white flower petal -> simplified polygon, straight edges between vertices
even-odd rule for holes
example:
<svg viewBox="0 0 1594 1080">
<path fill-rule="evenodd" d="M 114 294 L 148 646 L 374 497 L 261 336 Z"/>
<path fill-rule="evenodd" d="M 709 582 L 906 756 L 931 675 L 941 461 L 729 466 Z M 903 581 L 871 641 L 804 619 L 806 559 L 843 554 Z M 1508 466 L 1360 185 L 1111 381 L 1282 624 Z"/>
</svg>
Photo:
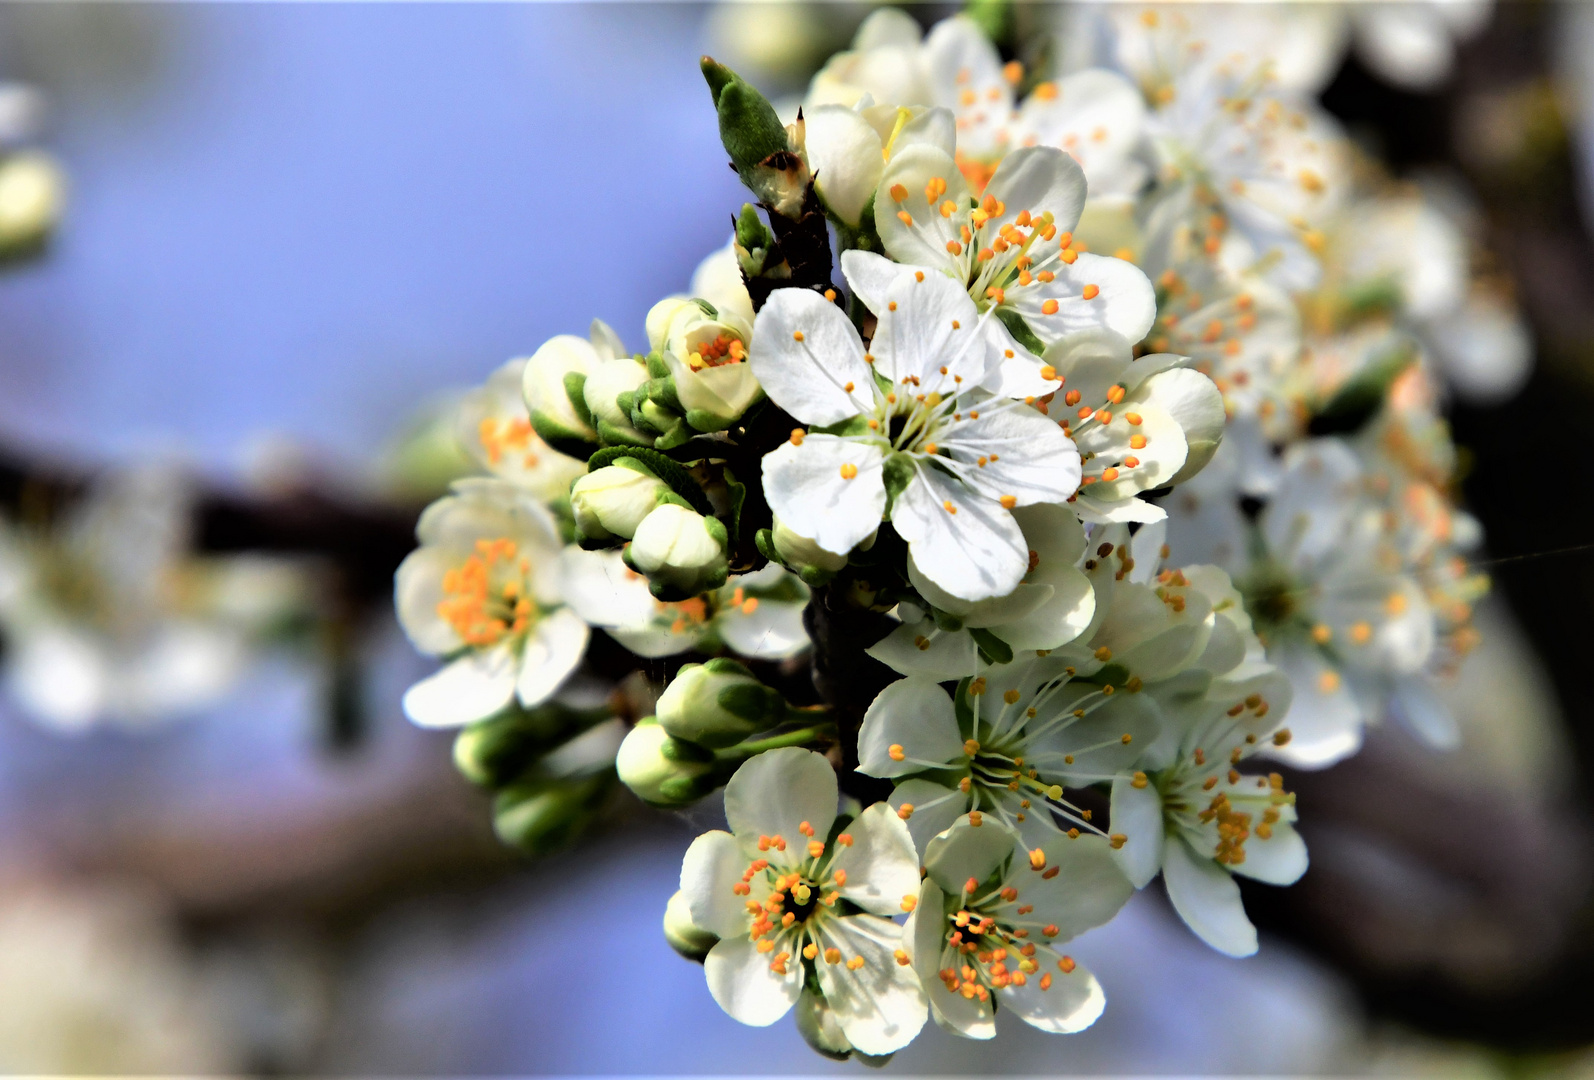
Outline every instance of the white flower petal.
<svg viewBox="0 0 1594 1080">
<path fill-rule="evenodd" d="M 968 259 L 973 256 L 962 242 L 959 226 L 967 222 L 971 191 L 951 155 L 934 146 L 920 144 L 895 152 L 882 177 L 875 202 L 875 223 L 886 251 L 898 263 L 941 268 L 962 282 L 967 280 Z M 958 208 L 947 217 L 939 208 L 946 202 Z M 944 182 L 945 188 L 934 201 L 926 198 L 927 192 L 934 195 Z M 953 256 L 947 244 L 954 243 L 962 253 Z M 907 213 L 911 221 L 905 222 L 897 215 Z M 896 197 L 897 192 L 905 195 L 900 201 Z"/>
<path fill-rule="evenodd" d="M 1026 406 L 1004 406 L 991 401 L 992 408 L 977 410 L 980 415 L 957 422 L 944 437 L 944 444 L 960 467 L 957 471 L 967 485 L 995 501 L 1011 495 L 1019 507 L 1040 503 L 1062 503 L 1078 489 L 1081 473 L 1080 452 L 1057 423 Z"/>
<path fill-rule="evenodd" d="M 873 196 L 884 167 L 880 136 L 864 117 L 852 109 L 837 105 L 822 105 L 805 113 L 805 149 L 815 188 L 829 210 L 851 227 L 857 228 L 863 210 Z"/>
<path fill-rule="evenodd" d="M 913 623 L 904 623 L 866 651 L 871 656 L 901 674 L 930 676 L 939 679 L 953 679 L 977 674 L 979 662 L 975 643 L 969 634 L 962 632 L 947 632 L 939 630 L 931 618 Z M 920 647 L 921 640 L 927 644 Z"/>
<path fill-rule="evenodd" d="M 435 674 L 411 686 L 403 696 L 403 710 L 411 721 L 421 727 L 457 727 L 490 717 L 505 708 L 514 699 L 519 658 L 512 646 L 507 642 L 485 651 L 471 651 L 451 662 Z"/>
<path fill-rule="evenodd" d="M 1148 277 L 1131 262 L 1084 252 L 1071 264 L 1058 262 L 1053 269 L 1055 280 L 1009 291 L 1011 305 L 1045 344 L 1064 341 L 1072 334 L 1101 329 L 1111 330 L 1133 344 L 1143 339 L 1156 319 L 1156 293 Z M 1058 306 L 1051 314 L 1046 314 L 1042 305 L 1055 300 Z M 1100 290 L 1090 299 L 1083 298 L 1088 285 Z"/>
<path fill-rule="evenodd" d="M 929 878 L 949 894 L 957 897 L 970 879 L 982 884 L 1021 848 L 1018 836 L 1010 829 L 994 821 L 975 826 L 964 817 L 927 845 L 924 862 Z"/>
<path fill-rule="evenodd" d="M 878 529 L 886 507 L 887 497 L 882 474 L 884 455 L 879 445 L 861 440 L 809 433 L 800 445 L 786 442 L 763 458 L 763 487 L 766 498 L 777 519 L 799 523 L 815 532 L 811 538 L 819 547 L 843 556 Z M 850 478 L 842 473 L 847 466 L 857 471 Z"/>
<path fill-rule="evenodd" d="M 993 340 L 980 323 L 980 314 L 961 283 L 939 273 L 917 271 L 897 277 L 886 292 L 887 303 L 876 312 L 877 326 L 869 348 L 875 359 L 874 370 L 894 385 L 912 377 L 922 393 L 940 389 L 950 394 L 955 376 L 974 386 L 984 380 L 990 363 Z"/>
<path fill-rule="evenodd" d="M 1268 749 L 1271 756 L 1301 768 L 1324 768 L 1355 753 L 1361 747 L 1364 716 L 1343 677 L 1314 647 L 1303 642 L 1284 641 L 1271 651 L 1268 658 L 1290 679 L 1294 697 L 1286 720 L 1292 736 L 1287 746 Z"/>
<path fill-rule="evenodd" d="M 1042 990 L 1040 973 L 1030 976 L 1023 985 L 1010 985 L 997 991 L 1001 1004 L 1033 1027 L 1053 1034 L 1071 1034 L 1086 1029 L 1100 1017 L 1106 1006 L 1105 994 L 1098 980 L 1085 965 L 1076 961 L 1070 971 L 1065 973 L 1054 966 L 1048 968 L 1051 980 L 1048 988 Z"/>
<path fill-rule="evenodd" d="M 781 976 L 771 969 L 769 956 L 757 951 L 755 944 L 744 934 L 719 941 L 704 960 L 705 974 L 711 994 L 724 1011 L 739 1022 L 754 1027 L 768 1026 L 785 1016 L 800 995 L 804 966 L 794 963 L 787 966 L 787 974 Z"/>
<path fill-rule="evenodd" d="M 747 364 L 767 395 L 801 422 L 817 425 L 836 424 L 872 407 L 872 377 L 857 330 L 837 306 L 807 289 L 777 289 L 771 295 L 756 319 Z M 843 387 L 850 382 L 855 388 L 849 392 Z"/>
<path fill-rule="evenodd" d="M 581 663 L 590 635 L 586 622 L 568 608 L 562 608 L 539 620 L 534 626 L 525 644 L 515 692 L 522 705 L 529 707 L 539 704 L 554 694 Z"/>
<path fill-rule="evenodd" d="M 1050 939 L 1054 944 L 1066 941 L 1111 920 L 1126 903 L 1135 890 L 1121 868 L 1106 838 L 1092 835 L 1070 838 L 1063 834 L 1054 834 L 1040 846 L 1046 856 L 1048 867 L 1059 867 L 1059 873 L 1049 879 L 1029 869 L 1019 870 L 1016 859 L 1011 879 L 1026 903 L 1034 905 L 1033 920 L 1057 926 L 1059 933 Z"/>
<path fill-rule="evenodd" d="M 1303 875 L 1308 867 L 1308 854 L 1303 840 L 1290 822 L 1281 820 L 1271 826 L 1272 835 L 1266 839 L 1253 832 L 1244 845 L 1245 859 L 1231 867 L 1233 873 L 1276 885 L 1290 885 Z"/>
<path fill-rule="evenodd" d="M 893 1053 L 915 1039 L 928 1017 L 924 993 L 912 968 L 897 964 L 894 954 L 902 945 L 902 928 L 895 923 L 868 915 L 852 915 L 827 923 L 822 946 L 839 948 L 843 962 L 817 964 L 817 974 L 824 996 L 848 1041 L 860 1052 L 877 1056 Z M 862 956 L 865 964 L 856 970 L 848 969 L 844 960 Z"/>
<path fill-rule="evenodd" d="M 765 659 L 782 659 L 796 655 L 806 649 L 810 643 L 803 622 L 804 603 L 788 603 L 763 599 L 750 614 L 743 608 L 723 608 L 715 622 L 715 628 L 727 646 L 743 656 Z"/>
<path fill-rule="evenodd" d="M 1144 129 L 1146 110 L 1143 96 L 1137 87 L 1118 73 L 1102 69 L 1089 69 L 1068 74 L 1056 81 L 1056 95 L 1029 94 L 1021 108 L 1014 132 L 1021 142 L 1025 133 L 1035 136 L 1041 143 L 1066 149 L 1083 167 L 1092 198 L 1108 188 L 1117 189 L 1126 174 L 1125 166 Z"/>
<path fill-rule="evenodd" d="M 908 827 L 890 806 L 883 802 L 870 806 L 847 826 L 846 831 L 853 839 L 853 844 L 839 848 L 831 865 L 847 872 L 847 884 L 839 889 L 841 896 L 869 912 L 888 917 L 900 914 L 903 897 L 917 894 L 920 882 L 918 854 Z"/>
<path fill-rule="evenodd" d="M 952 595 L 970 601 L 1008 594 L 1019 584 L 1028 568 L 1028 548 L 1013 517 L 995 501 L 979 497 L 945 473 L 920 463 L 912 480 L 896 500 L 891 519 L 899 534 L 908 541 L 914 560 L 927 577 Z"/>
<path fill-rule="evenodd" d="M 782 836 L 790 846 L 806 843 L 799 826 L 806 821 L 820 838 L 828 833 L 837 813 L 838 786 L 833 768 L 822 755 L 799 748 L 782 748 L 758 754 L 739 767 L 725 789 L 725 815 L 733 833 L 745 847 L 756 842 L 759 836 Z"/>
<path fill-rule="evenodd" d="M 1246 916 L 1238 887 L 1226 870 L 1210 858 L 1196 854 L 1179 836 L 1166 837 L 1163 856 L 1163 876 L 1169 897 L 1179 915 L 1197 936 L 1219 952 L 1236 957 L 1253 955 L 1258 947 L 1255 929 Z"/>
<path fill-rule="evenodd" d="M 867 710 L 858 738 L 859 771 L 875 777 L 895 777 L 924 771 L 926 767 L 922 762 L 949 763 L 964 757 L 964 740 L 959 731 L 952 700 L 933 678 L 906 678 L 892 683 L 878 694 Z M 892 745 L 901 745 L 905 760 L 899 762 L 891 759 L 889 751 Z"/>
<path fill-rule="evenodd" d="M 888 801 L 895 811 L 910 805 L 913 810 L 907 822 L 917 848 L 922 853 L 932 839 L 952 826 L 968 807 L 968 796 L 960 791 L 920 778 L 910 778 L 897 785 Z"/>
<path fill-rule="evenodd" d="M 842 253 L 840 259 L 843 273 L 848 285 L 859 300 L 872 312 L 885 309 L 893 289 L 903 277 L 912 277 L 917 271 L 930 272 L 931 267 L 916 267 L 895 262 L 877 253 L 854 249 Z"/>
<path fill-rule="evenodd" d="M 638 628 L 647 626 L 660 606 L 648 589 L 646 579 L 626 566 L 618 552 L 604 551 L 587 551 L 569 546 L 560 555 L 561 590 L 566 602 L 575 613 L 592 625 L 608 628 Z"/>
<path fill-rule="evenodd" d="M 679 887 L 686 897 L 694 924 L 722 938 L 745 936 L 749 933 L 749 920 L 743 897 L 733 891 L 733 887 L 741 883 L 749 862 L 732 835 L 722 830 L 714 830 L 701 835 L 694 840 L 683 858 Z M 762 884 L 763 876 L 754 876 Z"/>
<path fill-rule="evenodd" d="M 1071 232 L 1077 224 L 1086 199 L 1086 178 L 1077 160 L 1055 147 L 1034 146 L 1015 150 L 1005 156 L 987 184 L 986 193 L 1005 205 L 1006 211 L 993 219 L 992 229 L 997 229 L 1026 210 L 1034 218 L 1050 212 L 1058 232 Z"/>
<path fill-rule="evenodd" d="M 1135 888 L 1144 888 L 1156 875 L 1161 866 L 1164 846 L 1163 808 L 1160 795 L 1153 785 L 1134 788 L 1131 776 L 1119 776 L 1112 782 L 1110 823 L 1113 831 L 1125 835 L 1126 841 L 1115 854 L 1121 868 Z"/>
<path fill-rule="evenodd" d="M 464 644 L 455 630 L 438 612 L 439 605 L 445 598 L 442 588 L 443 577 L 458 561 L 451 553 L 438 547 L 423 546 L 409 553 L 395 573 L 395 601 L 400 623 L 411 642 L 419 651 L 431 655 L 442 655 L 455 651 Z"/>
</svg>

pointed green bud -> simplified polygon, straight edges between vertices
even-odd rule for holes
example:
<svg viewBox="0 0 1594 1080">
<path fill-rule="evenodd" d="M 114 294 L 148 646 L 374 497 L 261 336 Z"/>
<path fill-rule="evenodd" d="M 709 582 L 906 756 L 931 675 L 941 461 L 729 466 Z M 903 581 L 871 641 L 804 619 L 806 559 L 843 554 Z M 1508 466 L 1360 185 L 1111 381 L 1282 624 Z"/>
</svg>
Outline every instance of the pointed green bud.
<svg viewBox="0 0 1594 1080">
<path fill-rule="evenodd" d="M 641 462 L 629 457 L 623 457 L 610 464 L 578 478 L 572 486 L 570 498 L 572 512 L 581 535 L 584 539 L 600 542 L 634 537 L 640 522 L 658 507 L 660 497 L 670 492 L 669 487 Z"/>
<path fill-rule="evenodd" d="M 683 666 L 658 700 L 656 714 L 658 721 L 671 735 L 706 747 L 719 748 L 731 746 L 756 733 L 777 726 L 785 716 L 786 703 L 779 693 L 763 685 L 749 669 L 734 660 L 719 658 L 703 664 L 688 664 Z"/>
<path fill-rule="evenodd" d="M 621 780 L 644 802 L 661 807 L 681 807 L 696 801 L 716 786 L 714 762 L 708 752 L 670 736 L 654 717 L 647 717 L 640 721 L 625 738 L 617 752 L 615 765 Z"/>
<path fill-rule="evenodd" d="M 750 251 L 767 249 L 774 243 L 774 237 L 760 217 L 756 207 L 750 203 L 744 203 L 735 225 L 735 235 L 736 243 Z"/>
<path fill-rule="evenodd" d="M 692 921 L 690 907 L 684 892 L 677 889 L 668 902 L 663 920 L 663 930 L 665 938 L 672 948 L 685 958 L 700 964 L 719 939 L 715 934 L 698 926 Z"/>
</svg>

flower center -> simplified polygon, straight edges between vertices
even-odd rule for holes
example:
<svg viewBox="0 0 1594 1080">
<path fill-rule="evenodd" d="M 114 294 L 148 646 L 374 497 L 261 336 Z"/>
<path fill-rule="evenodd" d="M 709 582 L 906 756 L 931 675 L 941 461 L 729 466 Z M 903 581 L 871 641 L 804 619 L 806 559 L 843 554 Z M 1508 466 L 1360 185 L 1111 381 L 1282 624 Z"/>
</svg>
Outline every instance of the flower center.
<svg viewBox="0 0 1594 1080">
<path fill-rule="evenodd" d="M 845 963 L 850 970 L 858 970 L 866 963 L 860 954 L 845 958 L 826 930 L 847 877 L 846 870 L 832 866 L 838 849 L 852 846 L 853 837 L 843 831 L 832 846 L 814 838 L 814 829 L 805 821 L 798 829 L 807 840 L 800 847 L 790 846 L 782 835 L 759 836 L 759 850 L 771 856 L 752 859 L 732 892 L 746 898 L 750 938 L 759 952 L 771 956 L 770 969 L 784 976 L 790 963 Z M 761 901 L 750 898 L 753 882 L 761 878 L 770 886 L 770 893 Z"/>
<path fill-rule="evenodd" d="M 690 367 L 694 370 L 742 362 L 746 359 L 745 344 L 738 338 L 728 335 L 721 334 L 711 340 L 698 343 L 687 359 Z"/>
<path fill-rule="evenodd" d="M 480 648 L 493 646 L 505 638 L 525 634 L 536 614 L 536 606 L 526 594 L 526 579 L 530 569 L 529 560 L 523 557 L 517 559 L 517 544 L 508 538 L 477 540 L 475 552 L 444 574 L 442 585 L 444 598 L 437 606 L 438 615 L 446 621 L 467 645 Z"/>
<path fill-rule="evenodd" d="M 1076 967 L 1071 957 L 1059 955 L 1047 942 L 1059 933 L 1059 927 L 1030 918 L 1034 906 L 1019 903 L 1019 889 L 1007 882 L 982 885 L 970 877 L 959 896 L 948 896 L 945 912 L 947 924 L 937 975 L 949 991 L 970 1000 L 988 1001 L 991 990 L 1024 985 L 1039 972 L 1042 964 L 1055 958 L 1057 967 L 1066 975 Z M 1044 854 L 1038 849 L 1030 855 L 1030 867 L 1046 876 L 1056 876 L 1056 867 L 1047 875 Z M 1054 979 L 1049 971 L 1039 973 L 1039 988 L 1048 991 Z"/>
<path fill-rule="evenodd" d="M 1229 867 L 1242 864 L 1246 859 L 1245 844 L 1252 835 L 1269 840 L 1285 805 L 1293 805 L 1295 796 L 1285 791 L 1281 774 L 1274 772 L 1265 777 L 1240 774 L 1237 766 L 1262 748 L 1257 736 L 1249 733 L 1231 749 L 1226 758 L 1221 754 L 1211 757 L 1199 746 L 1157 784 L 1163 796 L 1164 814 L 1169 826 L 1200 834 L 1214 846 L 1214 860 Z M 1227 731 L 1217 731 L 1214 742 L 1220 745 L 1231 739 L 1235 728 L 1250 715 L 1259 718 L 1266 716 L 1270 706 L 1260 694 L 1253 693 L 1227 710 L 1234 723 Z M 1281 729 L 1270 738 L 1276 747 L 1289 742 L 1289 729 Z M 1145 773 L 1135 774 L 1135 786 L 1145 787 Z"/>
<path fill-rule="evenodd" d="M 517 453 L 522 455 L 522 465 L 528 469 L 537 466 L 539 458 L 534 451 L 534 431 L 529 421 L 522 419 L 501 420 L 492 416 L 481 420 L 478 426 L 478 435 L 491 465 L 497 465 L 507 453 Z"/>
</svg>

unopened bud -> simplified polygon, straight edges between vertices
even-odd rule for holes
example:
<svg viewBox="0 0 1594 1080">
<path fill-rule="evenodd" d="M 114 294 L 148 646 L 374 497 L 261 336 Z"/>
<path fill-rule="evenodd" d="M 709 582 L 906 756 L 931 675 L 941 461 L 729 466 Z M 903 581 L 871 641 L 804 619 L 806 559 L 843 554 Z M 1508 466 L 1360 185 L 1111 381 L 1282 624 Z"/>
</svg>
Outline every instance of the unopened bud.
<svg viewBox="0 0 1594 1080">
<path fill-rule="evenodd" d="M 494 831 L 503 842 L 532 854 L 545 854 L 566 846 L 586 828 L 612 782 L 612 775 L 606 772 L 577 779 L 535 779 L 514 784 L 501 790 L 494 801 Z"/>
<path fill-rule="evenodd" d="M 668 902 L 663 920 L 663 931 L 666 940 L 674 950 L 687 959 L 701 963 L 708 953 L 720 939 L 713 933 L 700 927 L 693 922 L 688 901 L 683 891 L 677 890 Z"/>
<path fill-rule="evenodd" d="M 695 801 L 713 789 L 714 762 L 709 751 L 669 735 L 655 718 L 649 717 L 639 722 L 625 738 L 617 752 L 615 765 L 621 780 L 642 800 L 656 806 L 667 807 L 683 806 Z"/>
<path fill-rule="evenodd" d="M 522 377 L 522 392 L 534 428 L 543 439 L 556 447 L 593 443 L 597 436 L 584 395 L 585 382 L 593 361 L 593 351 L 587 342 L 572 335 L 559 335 L 542 345 L 526 363 Z"/>
<path fill-rule="evenodd" d="M 816 587 L 825 584 L 848 563 L 848 557 L 822 549 L 815 541 L 797 533 L 777 519 L 767 537 L 761 536 L 761 547 L 768 558 L 782 563 L 799 575 L 805 583 Z"/>
<path fill-rule="evenodd" d="M 643 520 L 657 508 L 660 496 L 671 490 L 650 469 L 635 458 L 621 457 L 611 464 L 578 478 L 572 486 L 570 495 L 572 511 L 582 538 L 595 541 L 632 538 Z"/>
<path fill-rule="evenodd" d="M 619 357 L 599 363 L 586 378 L 583 389 L 583 399 L 601 440 L 608 444 L 630 444 L 652 445 L 652 439 L 642 434 L 632 425 L 630 412 L 620 404 L 620 395 L 632 393 L 649 378 L 647 366 L 629 357 Z"/>
<path fill-rule="evenodd" d="M 633 569 L 649 578 L 650 587 L 656 596 L 666 600 L 684 599 L 723 585 L 728 577 L 727 536 L 724 526 L 717 518 L 707 517 L 687 507 L 665 502 L 649 513 L 636 528 L 633 541 L 625 551 L 625 559 Z"/>
<path fill-rule="evenodd" d="M 779 693 L 763 684 L 742 664 L 726 658 L 718 658 L 703 664 L 688 664 L 682 667 L 658 701 L 656 714 L 659 722 L 671 735 L 708 747 L 718 748 L 730 746 L 757 732 L 776 726 L 784 718 L 786 703 Z"/>
</svg>

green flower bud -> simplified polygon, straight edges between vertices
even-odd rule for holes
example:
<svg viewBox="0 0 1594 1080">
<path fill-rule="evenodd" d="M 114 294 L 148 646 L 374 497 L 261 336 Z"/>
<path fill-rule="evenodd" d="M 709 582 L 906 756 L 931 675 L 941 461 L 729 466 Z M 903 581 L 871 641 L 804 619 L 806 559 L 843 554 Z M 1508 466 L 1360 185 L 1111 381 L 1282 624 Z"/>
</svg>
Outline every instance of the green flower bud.
<svg viewBox="0 0 1594 1080">
<path fill-rule="evenodd" d="M 724 525 L 717 518 L 707 517 L 685 506 L 664 502 L 646 516 L 636 528 L 632 544 L 626 549 L 625 559 L 633 569 L 647 576 L 654 594 L 662 599 L 684 599 L 723 585 L 728 576 L 727 537 Z"/>
<path fill-rule="evenodd" d="M 727 658 L 718 658 L 703 664 L 685 664 L 658 700 L 656 711 L 658 722 L 673 736 L 712 748 L 731 746 L 756 733 L 778 725 L 785 716 L 786 703 L 779 693 L 764 685 L 743 665 Z"/>
<path fill-rule="evenodd" d="M 657 507 L 660 496 L 669 492 L 670 488 L 642 463 L 633 458 L 621 457 L 613 463 L 578 478 L 572 486 L 570 497 L 572 511 L 578 528 L 584 538 L 595 541 L 632 538 L 643 520 Z"/>
<path fill-rule="evenodd" d="M 812 540 L 795 532 L 776 519 L 768 542 L 777 560 L 784 564 L 811 586 L 823 585 L 848 564 L 848 557 L 824 550 Z"/>
<path fill-rule="evenodd" d="M 666 940 L 674 950 L 687 959 L 701 963 L 719 939 L 716 935 L 696 925 L 692 920 L 689 904 L 683 891 L 677 890 L 668 902 L 663 920 L 663 930 Z"/>
<path fill-rule="evenodd" d="M 534 779 L 512 785 L 499 792 L 494 801 L 494 831 L 504 843 L 532 854 L 545 854 L 566 846 L 578 836 L 590 822 L 611 783 L 611 774 L 605 772 L 577 779 Z"/>
<path fill-rule="evenodd" d="M 629 410 L 619 403 L 620 396 L 637 390 L 649 377 L 647 367 L 630 357 L 620 357 L 599 363 L 587 377 L 583 386 L 583 400 L 603 442 L 614 444 L 630 443 L 651 446 L 653 439 L 633 428 Z"/>
<path fill-rule="evenodd" d="M 695 801 L 712 790 L 715 785 L 715 763 L 709 751 L 669 735 L 655 718 L 649 717 L 640 721 L 625 738 L 617 752 L 615 764 L 621 781 L 645 802 L 662 807 L 680 807 Z"/>
</svg>

